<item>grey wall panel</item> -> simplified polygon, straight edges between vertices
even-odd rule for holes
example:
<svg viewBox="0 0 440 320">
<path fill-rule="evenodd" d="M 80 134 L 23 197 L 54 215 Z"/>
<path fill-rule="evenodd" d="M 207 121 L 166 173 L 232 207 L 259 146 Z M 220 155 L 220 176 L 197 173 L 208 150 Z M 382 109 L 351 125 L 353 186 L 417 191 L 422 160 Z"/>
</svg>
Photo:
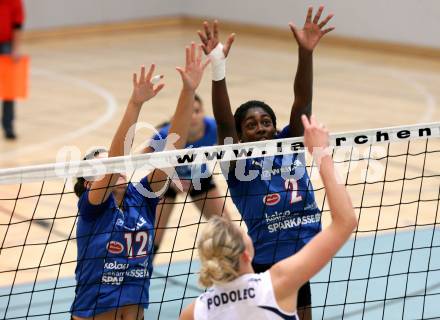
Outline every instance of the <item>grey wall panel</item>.
<svg viewBox="0 0 440 320">
<path fill-rule="evenodd" d="M 168 16 L 179 15 L 181 11 L 179 0 L 73 0 L 25 0 L 27 16 L 26 29 L 30 30 L 47 28 L 93 24 L 102 23 L 106 23 L 164 16 Z"/>
<path fill-rule="evenodd" d="M 309 1 L 301 0 L 276 0 L 272 1 L 248 0 L 115 0 L 25 0 L 28 16 L 26 29 L 37 29 L 122 21 L 155 17 L 183 15 L 201 17 L 213 17 L 234 22 L 283 28 L 288 32 L 287 23 L 293 21 L 298 24 L 302 24 L 307 6 L 311 4 L 317 6 L 322 3 L 336 14 L 332 24 L 337 28 L 334 34 L 344 36 L 365 39 L 410 44 L 440 48 L 440 0 L 432 0 L 313 0 Z"/>
<path fill-rule="evenodd" d="M 436 0 L 325 0 L 318 1 L 292 0 L 257 1 L 247 0 L 225 0 L 219 1 L 187 0 L 183 10 L 186 15 L 213 17 L 230 21 L 284 28 L 291 19 L 299 25 L 303 22 L 306 8 L 309 4 L 316 6 L 323 4 L 336 15 L 333 24 L 337 28 L 333 34 L 357 38 L 419 45 L 440 48 L 440 1 Z"/>
</svg>

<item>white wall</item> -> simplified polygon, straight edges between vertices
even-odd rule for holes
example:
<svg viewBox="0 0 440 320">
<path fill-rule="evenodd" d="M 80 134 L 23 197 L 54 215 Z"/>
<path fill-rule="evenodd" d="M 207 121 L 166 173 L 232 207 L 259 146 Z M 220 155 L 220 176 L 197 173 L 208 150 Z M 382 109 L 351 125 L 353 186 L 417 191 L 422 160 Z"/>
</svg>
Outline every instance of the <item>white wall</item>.
<svg viewBox="0 0 440 320">
<path fill-rule="evenodd" d="M 308 1 L 302 0 L 274 0 L 270 1 L 256 0 L 224 0 L 220 1 L 194 0 L 187 0 L 188 5 L 183 7 L 185 15 L 207 16 L 237 22 L 243 22 L 252 24 L 286 28 L 288 22 L 293 21 L 297 24 L 303 23 L 307 6 L 311 5 L 318 6 L 324 3 L 327 13 L 330 9 L 335 15 L 332 25 L 337 26 L 334 34 L 344 36 L 367 39 L 410 44 L 440 48 L 440 0 L 312 0 Z"/>
<path fill-rule="evenodd" d="M 299 25 L 303 22 L 307 5 L 311 4 L 317 6 L 322 3 L 336 14 L 333 24 L 337 28 L 334 34 L 344 36 L 367 39 L 418 45 L 440 48 L 440 0 L 309 0 L 275 0 L 269 1 L 257 0 L 123 0 L 26 0 L 28 19 L 26 25 L 26 29 L 36 29 L 65 26 L 121 21 L 154 17 L 183 15 L 202 17 L 215 17 L 222 20 L 283 28 L 287 28 L 287 23 L 292 20 Z"/>
<path fill-rule="evenodd" d="M 85 25 L 133 20 L 166 16 L 175 16 L 181 14 L 181 0 L 24 0 L 26 8 L 26 12 L 27 18 L 25 27 L 27 30 L 44 29 L 55 27 L 60 27 L 80 25 Z"/>
</svg>

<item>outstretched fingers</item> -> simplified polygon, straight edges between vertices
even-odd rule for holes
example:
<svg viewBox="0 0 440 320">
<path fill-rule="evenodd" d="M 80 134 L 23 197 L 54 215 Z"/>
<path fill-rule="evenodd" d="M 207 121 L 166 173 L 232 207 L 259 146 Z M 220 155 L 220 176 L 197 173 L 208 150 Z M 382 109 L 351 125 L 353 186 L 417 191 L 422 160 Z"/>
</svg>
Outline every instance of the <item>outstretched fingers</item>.
<svg viewBox="0 0 440 320">
<path fill-rule="evenodd" d="M 223 48 L 225 57 L 227 57 L 230 50 L 235 39 L 235 33 L 233 33 L 229 35 Z"/>
<path fill-rule="evenodd" d="M 218 23 L 219 25 L 218 20 L 215 20 L 213 24 L 213 33 L 214 39 L 218 39 L 219 34 L 218 25 Z"/>
<path fill-rule="evenodd" d="M 138 83 L 137 78 L 137 73 L 133 73 L 132 80 L 134 88 Z"/>
<path fill-rule="evenodd" d="M 191 62 L 193 65 L 196 61 L 196 45 L 193 41 L 191 44 L 190 50 L 191 56 L 190 55 Z"/>
<path fill-rule="evenodd" d="M 208 43 L 208 39 L 205 33 L 199 30 L 198 29 L 197 34 L 198 34 L 200 39 L 203 44 L 207 45 Z M 207 23 L 205 20 L 204 24 Z"/>
<path fill-rule="evenodd" d="M 191 48 L 195 56 L 196 52 L 197 49 L 197 57 L 195 58 L 196 60 L 194 61 L 195 65 L 196 68 L 200 67 L 202 71 L 203 70 L 204 70 L 210 62 L 210 60 L 208 57 L 207 60 L 203 63 L 202 64 L 203 56 L 203 45 L 200 45 L 196 46 L 193 42 Z"/>
<path fill-rule="evenodd" d="M 314 25 L 315 24 L 318 24 L 320 18 L 324 9 L 324 7 L 325 6 L 321 5 L 318 10 L 313 20 Z"/>
<path fill-rule="evenodd" d="M 205 35 L 200 30 L 196 32 L 198 33 L 200 39 L 202 43 L 201 46 L 205 54 L 208 55 L 209 53 L 208 45 L 208 41 Z"/>
<path fill-rule="evenodd" d="M 140 73 L 133 73 L 132 77 L 133 87 L 132 95 L 130 100 L 141 108 L 142 104 L 154 97 L 162 90 L 165 85 L 162 83 L 158 83 L 163 79 L 163 75 L 158 75 L 153 77 L 156 68 L 156 64 L 151 64 L 147 72 L 144 64 L 140 69 Z"/>
<path fill-rule="evenodd" d="M 334 30 L 335 28 L 336 27 L 332 27 L 322 30 L 322 34 L 324 35 Z"/>
<path fill-rule="evenodd" d="M 145 80 L 146 82 L 150 83 L 156 67 L 155 64 L 151 64 Z"/>
<path fill-rule="evenodd" d="M 209 24 L 206 20 L 203 24 L 205 32 L 206 39 L 209 41 L 211 38 L 212 37 L 210 29 Z"/>
<path fill-rule="evenodd" d="M 200 65 L 202 60 L 202 58 L 203 50 L 201 45 L 199 45 L 197 49 L 198 49 L 196 64 L 197 62 L 197 65 Z"/>
<path fill-rule="evenodd" d="M 332 13 L 330 13 L 324 20 L 319 23 L 319 28 L 322 28 L 333 18 L 334 14 Z"/>
<path fill-rule="evenodd" d="M 190 49 L 191 51 L 190 47 L 186 46 L 188 47 L 185 47 L 186 64 L 186 68 L 187 67 L 191 64 L 191 53 Z"/>
<path fill-rule="evenodd" d="M 306 19 L 306 23 L 310 23 L 312 22 L 313 6 L 309 6 L 308 9 Z"/>
<path fill-rule="evenodd" d="M 140 77 L 139 82 L 141 83 L 145 81 L 145 65 L 142 65 L 141 68 Z"/>
<path fill-rule="evenodd" d="M 296 40 L 299 41 L 299 31 L 296 26 L 295 26 L 293 22 L 291 22 L 290 21 L 289 26 Z"/>
</svg>

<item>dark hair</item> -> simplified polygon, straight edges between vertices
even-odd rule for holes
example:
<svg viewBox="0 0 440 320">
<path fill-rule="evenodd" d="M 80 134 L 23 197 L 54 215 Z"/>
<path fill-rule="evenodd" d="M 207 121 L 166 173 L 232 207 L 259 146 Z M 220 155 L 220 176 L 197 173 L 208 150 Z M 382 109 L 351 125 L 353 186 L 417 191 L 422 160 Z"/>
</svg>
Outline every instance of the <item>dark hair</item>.
<svg viewBox="0 0 440 320">
<path fill-rule="evenodd" d="M 74 186 L 74 191 L 77 196 L 80 197 L 82 196 L 86 189 L 83 183 L 87 180 L 83 177 L 78 177 Z M 89 160 L 93 159 L 102 153 L 108 152 L 108 150 L 104 148 L 97 148 L 92 150 L 84 156 L 83 160 Z"/>
<path fill-rule="evenodd" d="M 241 125 L 249 109 L 256 108 L 260 108 L 267 112 L 271 118 L 274 126 L 276 129 L 276 117 L 274 112 L 272 108 L 264 102 L 256 100 L 251 100 L 243 104 L 235 111 L 234 115 L 236 130 L 238 135 L 241 136 L 242 132 Z"/>
</svg>

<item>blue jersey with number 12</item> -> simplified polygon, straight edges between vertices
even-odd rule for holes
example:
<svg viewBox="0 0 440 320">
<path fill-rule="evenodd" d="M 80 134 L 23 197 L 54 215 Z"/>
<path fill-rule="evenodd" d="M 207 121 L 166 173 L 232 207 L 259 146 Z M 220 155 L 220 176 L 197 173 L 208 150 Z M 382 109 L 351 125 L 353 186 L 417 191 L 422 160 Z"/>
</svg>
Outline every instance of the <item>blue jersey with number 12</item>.
<svg viewBox="0 0 440 320">
<path fill-rule="evenodd" d="M 123 202 L 123 208 L 119 209 L 112 194 L 101 205 L 91 205 L 88 199 L 89 191 L 87 190 L 81 197 L 78 203 L 79 213 L 77 225 L 77 239 L 78 257 L 77 266 L 75 271 L 77 284 L 75 299 L 71 309 L 73 315 L 81 317 L 90 317 L 126 305 L 140 305 L 146 308 L 149 302 L 149 287 L 152 270 L 152 258 L 154 233 L 155 211 L 159 199 L 147 197 L 143 190 L 151 191 L 147 179 L 145 177 L 136 187 L 130 182 L 127 187 Z"/>
</svg>

